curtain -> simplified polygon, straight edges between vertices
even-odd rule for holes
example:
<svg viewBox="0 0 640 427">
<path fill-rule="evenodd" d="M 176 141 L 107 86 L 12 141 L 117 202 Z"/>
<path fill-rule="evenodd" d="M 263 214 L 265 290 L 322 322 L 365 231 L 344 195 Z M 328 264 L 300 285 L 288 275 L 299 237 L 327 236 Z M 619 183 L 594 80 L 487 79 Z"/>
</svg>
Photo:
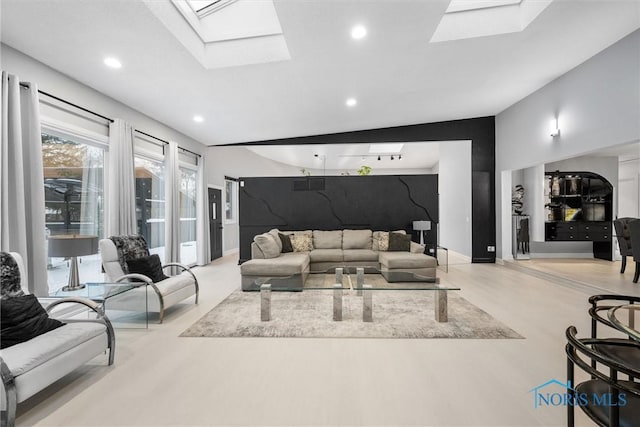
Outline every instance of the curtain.
<svg viewBox="0 0 640 427">
<path fill-rule="evenodd" d="M 135 196 L 134 153 L 133 143 L 134 139 L 134 127 L 120 119 L 116 119 L 109 125 L 109 151 L 107 228 L 106 236 L 137 234 Z"/>
<path fill-rule="evenodd" d="M 100 216 L 100 198 L 93 194 L 98 188 L 102 187 L 103 163 L 98 149 L 91 147 L 87 147 L 83 161 L 82 186 L 81 190 L 84 197 L 81 198 L 80 225 L 80 234 L 103 236 L 101 227 L 102 219 Z"/>
<path fill-rule="evenodd" d="M 206 184 L 206 176 L 205 157 L 198 158 L 198 171 L 196 195 L 196 208 L 197 228 L 196 233 L 197 265 L 207 265 L 210 261 L 210 227 L 208 213 L 208 188 Z"/>
<path fill-rule="evenodd" d="M 165 201 L 166 205 L 165 212 L 165 263 L 180 261 L 180 182 L 179 157 L 178 146 L 176 142 L 170 141 L 168 147 L 165 157 Z"/>
<path fill-rule="evenodd" d="M 0 250 L 5 251 L 14 251 L 20 253 L 24 259 L 27 277 L 22 278 L 27 284 L 28 290 L 37 296 L 48 296 L 46 246 L 46 239 L 44 189 L 41 131 L 37 85 L 31 83 L 22 88 L 18 77 L 2 71 L 2 90 L 0 166 Z"/>
</svg>

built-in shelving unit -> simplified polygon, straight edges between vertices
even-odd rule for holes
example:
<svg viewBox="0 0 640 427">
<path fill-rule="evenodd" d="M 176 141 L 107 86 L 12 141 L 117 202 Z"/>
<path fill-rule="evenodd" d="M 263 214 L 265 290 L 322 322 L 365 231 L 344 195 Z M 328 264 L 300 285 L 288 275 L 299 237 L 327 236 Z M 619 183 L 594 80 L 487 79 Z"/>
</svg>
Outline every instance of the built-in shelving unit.
<svg viewBox="0 0 640 427">
<path fill-rule="evenodd" d="M 546 211 L 545 234 L 545 241 L 593 241 L 594 257 L 612 261 L 612 208 L 613 186 L 604 177 L 592 172 L 566 172 L 557 171 L 545 173 L 545 207 Z"/>
</svg>

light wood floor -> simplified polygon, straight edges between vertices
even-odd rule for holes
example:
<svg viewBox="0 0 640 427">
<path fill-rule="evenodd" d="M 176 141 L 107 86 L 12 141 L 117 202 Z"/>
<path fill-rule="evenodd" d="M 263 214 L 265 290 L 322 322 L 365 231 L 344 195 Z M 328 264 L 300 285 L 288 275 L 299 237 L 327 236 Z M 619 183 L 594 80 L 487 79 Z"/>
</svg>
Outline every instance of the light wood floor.
<svg viewBox="0 0 640 427">
<path fill-rule="evenodd" d="M 241 285 L 236 257 L 229 256 L 196 271 L 201 283 L 201 302 L 183 304 L 168 313 L 162 325 L 153 324 L 148 330 L 117 330 L 116 364 L 106 368 L 105 357 L 100 357 L 19 406 L 18 426 L 311 426 L 559 426 L 566 425 L 564 408 L 534 408 L 531 389 L 551 379 L 566 380 L 565 329 L 573 324 L 584 337 L 589 333 L 588 296 L 594 293 L 591 289 L 556 284 L 498 264 L 452 264 L 448 273 L 439 272 L 443 283 L 460 286 L 462 296 L 524 336 L 523 340 L 392 339 L 179 338 L 179 334 Z M 578 409 L 578 425 L 591 425 Z"/>
</svg>

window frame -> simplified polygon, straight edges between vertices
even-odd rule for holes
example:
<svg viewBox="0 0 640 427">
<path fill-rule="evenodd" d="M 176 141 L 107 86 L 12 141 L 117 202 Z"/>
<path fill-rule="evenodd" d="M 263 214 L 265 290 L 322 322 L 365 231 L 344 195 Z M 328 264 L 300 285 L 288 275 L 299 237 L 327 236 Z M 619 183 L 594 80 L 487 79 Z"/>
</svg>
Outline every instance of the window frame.
<svg viewBox="0 0 640 427">
<path fill-rule="evenodd" d="M 224 224 L 238 224 L 238 185 L 237 181 L 225 178 L 224 193 L 225 210 L 224 213 Z M 227 193 L 226 189 L 227 183 L 231 183 L 232 188 L 232 192 L 235 197 L 232 197 L 232 202 L 231 206 L 232 218 L 227 220 L 226 212 L 227 198 Z"/>
</svg>

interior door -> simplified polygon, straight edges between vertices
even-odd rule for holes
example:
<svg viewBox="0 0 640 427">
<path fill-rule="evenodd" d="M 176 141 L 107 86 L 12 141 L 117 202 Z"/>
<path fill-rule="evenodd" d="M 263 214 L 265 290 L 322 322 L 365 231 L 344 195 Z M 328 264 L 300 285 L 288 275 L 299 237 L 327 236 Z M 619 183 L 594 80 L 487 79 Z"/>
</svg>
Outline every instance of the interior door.
<svg viewBox="0 0 640 427">
<path fill-rule="evenodd" d="M 209 213 L 211 260 L 213 260 L 222 257 L 222 235 L 223 231 L 222 218 L 222 191 L 218 189 L 210 188 L 208 190 L 208 199 Z"/>
</svg>

